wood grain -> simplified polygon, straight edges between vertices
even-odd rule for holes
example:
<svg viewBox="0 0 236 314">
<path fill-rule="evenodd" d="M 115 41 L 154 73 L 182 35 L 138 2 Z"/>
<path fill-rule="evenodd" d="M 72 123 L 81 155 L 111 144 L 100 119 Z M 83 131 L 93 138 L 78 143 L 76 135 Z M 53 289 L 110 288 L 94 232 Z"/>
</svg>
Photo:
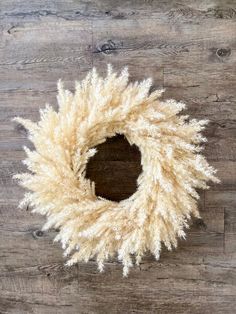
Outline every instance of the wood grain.
<svg viewBox="0 0 236 314">
<path fill-rule="evenodd" d="M 141 313 L 158 313 L 235 314 L 236 300 L 236 146 L 235 138 L 236 134 L 236 0 L 186 1 L 133 0 L 57 1 L 53 0 L 31 1 L 0 0 L 0 292 L 0 313 L 8 314 Z M 213 166 L 217 168 L 222 182 L 218 185 L 212 185 L 210 190 L 201 193 L 199 204 L 202 218 L 193 220 L 186 240 L 179 241 L 179 248 L 171 252 L 164 249 L 159 262 L 147 255 L 139 267 L 134 267 L 128 278 L 122 278 L 121 265 L 114 260 L 107 262 L 104 274 L 99 274 L 95 262 L 82 263 L 71 268 L 65 268 L 60 246 L 52 241 L 58 230 L 42 232 L 41 227 L 45 219 L 31 213 L 30 208 L 18 209 L 17 205 L 24 192 L 12 179 L 12 174 L 26 170 L 21 161 L 24 157 L 23 145 L 30 146 L 25 129 L 10 121 L 15 116 L 20 115 L 34 120 L 38 120 L 38 110 L 47 102 L 56 107 L 56 81 L 62 77 L 66 86 L 73 90 L 74 80 L 82 78 L 95 65 L 101 73 L 106 72 L 106 63 L 112 63 L 117 70 L 128 64 L 132 80 L 153 76 L 154 87 L 166 87 L 165 97 L 185 101 L 188 105 L 187 113 L 196 118 L 208 118 L 210 122 L 205 132 L 209 140 L 205 147 L 205 154 Z M 98 152 L 89 163 L 86 175 L 95 181 L 97 193 L 113 200 L 123 199 L 133 193 L 140 170 L 140 155 L 137 149 L 130 146 L 121 136 L 109 140 L 98 147 Z"/>
</svg>

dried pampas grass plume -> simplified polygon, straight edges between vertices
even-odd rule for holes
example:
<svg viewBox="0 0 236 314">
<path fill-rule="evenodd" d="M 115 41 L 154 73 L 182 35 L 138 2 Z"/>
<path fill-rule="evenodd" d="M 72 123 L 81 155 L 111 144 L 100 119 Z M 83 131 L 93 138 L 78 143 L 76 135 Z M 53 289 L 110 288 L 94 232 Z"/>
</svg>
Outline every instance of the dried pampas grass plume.
<svg viewBox="0 0 236 314">
<path fill-rule="evenodd" d="M 36 123 L 20 118 L 14 118 L 29 131 L 29 138 L 35 146 L 34 152 L 25 147 L 27 158 L 24 162 L 31 172 L 15 175 L 22 186 L 30 190 L 25 196 L 20 206 L 30 205 L 34 212 L 47 216 L 47 223 L 43 226 L 44 231 L 52 227 L 61 229 L 54 240 L 61 241 L 66 255 L 71 255 L 68 265 L 96 257 L 99 268 L 102 272 L 104 261 L 118 253 L 118 259 L 123 262 L 123 272 L 125 276 L 132 265 L 132 255 L 135 255 L 137 265 L 145 252 L 150 251 L 158 260 L 162 243 L 169 249 L 177 246 L 177 238 L 185 236 L 184 228 L 188 227 L 188 220 L 191 215 L 199 217 L 197 206 L 198 193 L 194 189 L 199 188 L 204 189 L 208 188 L 206 181 L 218 182 L 214 170 L 200 153 L 201 149 L 199 144 L 207 140 L 200 134 L 207 122 L 206 120 L 188 120 L 187 116 L 177 115 L 186 105 L 175 100 L 159 101 L 163 89 L 149 93 L 151 82 L 150 78 L 141 82 L 128 83 L 128 72 L 126 67 L 118 76 L 109 65 L 106 78 L 99 77 L 94 68 L 82 82 L 76 82 L 74 94 L 64 89 L 60 80 L 58 84 L 58 112 L 48 105 L 40 113 L 40 121 Z M 138 187 L 136 192 L 130 197 L 118 203 L 96 196 L 94 183 L 85 177 L 86 165 L 90 157 L 96 153 L 94 146 L 117 134 L 124 134 L 131 145 L 135 144 L 139 147 L 141 154 L 142 172 L 137 180 Z"/>
</svg>

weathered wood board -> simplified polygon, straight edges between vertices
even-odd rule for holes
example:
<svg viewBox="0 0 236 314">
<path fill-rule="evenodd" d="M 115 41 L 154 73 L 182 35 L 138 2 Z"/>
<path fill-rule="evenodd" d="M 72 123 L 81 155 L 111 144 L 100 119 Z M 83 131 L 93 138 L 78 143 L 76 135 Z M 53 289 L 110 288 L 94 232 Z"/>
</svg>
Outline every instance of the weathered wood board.
<svg viewBox="0 0 236 314">
<path fill-rule="evenodd" d="M 0 314 L 10 314 L 139 313 L 210 313 L 235 314 L 236 302 L 236 89 L 236 0 L 148 1 L 102 0 L 88 1 L 24 0 L 20 1 L 0 0 Z M 217 170 L 222 183 L 201 194 L 199 205 L 203 220 L 194 220 L 186 241 L 180 241 L 179 248 L 172 252 L 163 251 L 159 263 L 148 255 L 140 266 L 132 269 L 128 278 L 123 278 L 120 264 L 115 261 L 107 262 L 105 272 L 100 275 L 93 261 L 66 269 L 60 246 L 53 243 L 56 230 L 45 233 L 40 231 L 44 218 L 31 214 L 30 209 L 18 209 L 17 205 L 24 192 L 12 179 L 12 175 L 25 169 L 21 161 L 24 157 L 23 145 L 30 145 L 25 130 L 10 120 L 15 116 L 20 115 L 34 120 L 38 119 L 38 111 L 47 101 L 56 107 L 56 82 L 60 77 L 68 88 L 73 89 L 74 81 L 82 78 L 95 65 L 101 73 L 106 72 L 106 63 L 112 63 L 117 70 L 128 64 L 132 80 L 153 76 L 154 87 L 166 87 L 165 97 L 185 101 L 188 105 L 188 112 L 192 117 L 210 119 L 210 123 L 205 132 L 209 140 L 205 147 L 205 155 Z M 140 171 L 140 155 L 136 147 L 131 147 L 121 138 L 115 138 L 101 145 L 98 152 L 88 165 L 87 175 L 95 180 L 98 193 L 114 200 L 125 198 L 135 190 L 135 180 Z"/>
</svg>

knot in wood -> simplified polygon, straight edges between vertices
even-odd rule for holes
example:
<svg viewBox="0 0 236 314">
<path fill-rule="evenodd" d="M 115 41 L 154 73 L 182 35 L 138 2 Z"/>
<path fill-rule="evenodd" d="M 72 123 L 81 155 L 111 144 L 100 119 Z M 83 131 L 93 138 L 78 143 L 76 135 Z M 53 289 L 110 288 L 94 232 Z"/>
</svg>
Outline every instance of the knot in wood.
<svg viewBox="0 0 236 314">
<path fill-rule="evenodd" d="M 42 237 L 44 234 L 42 230 L 35 230 L 33 233 L 33 237 L 36 239 Z"/>
<path fill-rule="evenodd" d="M 108 40 L 107 42 L 103 44 L 100 48 L 100 52 L 102 52 L 106 54 L 110 54 L 114 52 L 115 49 L 116 51 L 116 45 L 112 40 Z"/>
<path fill-rule="evenodd" d="M 231 49 L 229 48 L 220 48 L 216 50 L 216 55 L 221 58 L 230 56 L 231 52 Z"/>
</svg>

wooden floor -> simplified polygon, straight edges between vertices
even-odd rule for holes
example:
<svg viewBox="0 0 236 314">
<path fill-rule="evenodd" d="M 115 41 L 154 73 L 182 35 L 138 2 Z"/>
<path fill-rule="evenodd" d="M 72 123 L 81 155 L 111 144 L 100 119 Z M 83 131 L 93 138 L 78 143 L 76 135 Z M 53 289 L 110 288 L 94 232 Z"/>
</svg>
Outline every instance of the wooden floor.
<svg viewBox="0 0 236 314">
<path fill-rule="evenodd" d="M 0 290 L 0 313 L 22 314 L 133 313 L 165 313 L 234 314 L 236 306 L 236 127 L 236 0 L 166 0 L 140 1 L 106 0 L 102 1 L 10 0 L 0 0 Z M 154 87 L 166 87 L 166 98 L 172 97 L 188 103 L 188 111 L 194 118 L 206 118 L 211 120 L 206 132 L 209 141 L 204 151 L 210 163 L 218 169 L 222 183 L 201 194 L 200 208 L 203 220 L 193 221 L 186 241 L 180 241 L 178 249 L 172 252 L 164 251 L 159 262 L 148 256 L 139 267 L 133 268 L 128 278 L 122 278 L 121 265 L 114 261 L 107 263 L 105 273 L 99 274 L 95 263 L 80 264 L 69 269 L 65 267 L 61 247 L 53 242 L 56 231 L 45 233 L 40 231 L 44 218 L 31 214 L 29 209 L 18 209 L 17 205 L 24 192 L 12 179 L 12 174 L 25 170 L 21 162 L 24 157 L 22 145 L 29 145 L 24 128 L 11 122 L 11 118 L 18 115 L 37 120 L 38 110 L 47 102 L 56 105 L 56 81 L 61 77 L 68 88 L 73 89 L 74 80 L 82 78 L 95 65 L 101 73 L 106 72 L 106 63 L 112 63 L 117 71 L 125 65 L 129 66 L 132 81 L 151 76 L 154 80 Z M 114 199 L 125 198 L 134 191 L 136 178 L 140 170 L 139 153 L 135 147 L 131 147 L 119 136 L 104 144 L 89 165 L 87 175 L 96 181 L 98 194 Z"/>
</svg>

